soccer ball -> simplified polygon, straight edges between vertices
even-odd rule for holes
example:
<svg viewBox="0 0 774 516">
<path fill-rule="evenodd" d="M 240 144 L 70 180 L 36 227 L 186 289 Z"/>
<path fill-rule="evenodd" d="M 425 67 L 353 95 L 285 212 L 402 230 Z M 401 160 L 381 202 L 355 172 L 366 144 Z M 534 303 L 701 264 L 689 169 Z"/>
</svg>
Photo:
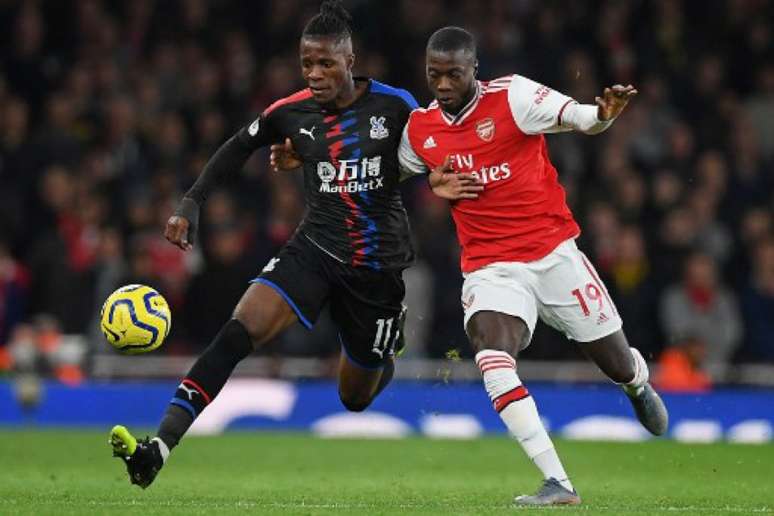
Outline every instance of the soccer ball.
<svg viewBox="0 0 774 516">
<path fill-rule="evenodd" d="M 110 344 L 117 350 L 126 354 L 136 354 L 148 352 L 157 349 L 163 342 L 170 330 L 171 324 L 171 315 L 169 307 L 164 297 L 152 288 L 144 285 L 133 284 L 124 286 L 116 290 L 107 298 L 101 310 L 100 319 L 101 330 Z"/>
</svg>

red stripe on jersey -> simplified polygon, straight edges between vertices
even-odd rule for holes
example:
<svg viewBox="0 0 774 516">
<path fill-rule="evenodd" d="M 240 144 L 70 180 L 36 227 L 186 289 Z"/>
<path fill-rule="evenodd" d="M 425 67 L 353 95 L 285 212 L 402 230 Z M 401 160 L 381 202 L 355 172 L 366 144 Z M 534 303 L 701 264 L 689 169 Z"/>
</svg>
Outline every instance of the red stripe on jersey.
<svg viewBox="0 0 774 516">
<path fill-rule="evenodd" d="M 559 127 L 560 126 L 562 125 L 562 116 L 564 111 L 567 106 L 573 102 L 575 101 L 571 99 L 567 101 L 566 101 L 559 111 L 557 119 Z"/>
<path fill-rule="evenodd" d="M 586 268 L 592 277 L 595 283 L 598 288 L 603 294 L 608 302 L 614 313 L 614 314 L 618 315 L 617 310 L 610 297 L 607 291 L 603 285 L 601 281 L 597 275 L 594 269 L 587 261 L 584 255 L 581 255 L 582 260 Z"/>
<path fill-rule="evenodd" d="M 277 100 L 264 110 L 263 115 L 266 116 L 270 114 L 271 112 L 284 105 L 305 100 L 312 97 L 311 89 L 307 88 L 297 92 L 287 97 Z"/>
<path fill-rule="evenodd" d="M 189 385 L 197 390 L 203 397 L 207 404 L 210 404 L 211 398 L 198 383 L 188 378 L 184 378 L 181 383 Z"/>
<path fill-rule="evenodd" d="M 522 385 L 504 394 L 493 400 L 494 408 L 498 413 L 505 409 L 509 405 L 514 402 L 526 398 L 529 394 L 526 388 Z"/>
<path fill-rule="evenodd" d="M 504 90 L 506 90 L 511 86 L 511 82 L 499 82 L 495 83 L 491 82 L 485 86 L 483 90 L 485 92 Z"/>
<path fill-rule="evenodd" d="M 506 82 L 504 83 L 508 83 L 512 82 L 514 76 L 513 75 L 510 75 L 506 76 L 495 79 L 488 81 L 488 84 L 501 83 Z"/>
</svg>

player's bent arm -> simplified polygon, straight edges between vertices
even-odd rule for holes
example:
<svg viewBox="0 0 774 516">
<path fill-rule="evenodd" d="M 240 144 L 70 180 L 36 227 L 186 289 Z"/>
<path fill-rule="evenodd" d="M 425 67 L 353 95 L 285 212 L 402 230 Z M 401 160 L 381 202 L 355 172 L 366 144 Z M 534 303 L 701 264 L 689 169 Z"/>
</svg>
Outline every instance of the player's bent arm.
<svg viewBox="0 0 774 516">
<path fill-rule="evenodd" d="M 520 130 L 526 134 L 554 133 L 575 130 L 588 134 L 596 134 L 602 132 L 611 125 L 613 120 L 601 121 L 598 117 L 598 106 L 587 104 L 579 104 L 572 98 L 548 87 L 525 77 L 518 75 L 514 75 L 508 90 L 508 100 L 513 118 Z"/>
</svg>

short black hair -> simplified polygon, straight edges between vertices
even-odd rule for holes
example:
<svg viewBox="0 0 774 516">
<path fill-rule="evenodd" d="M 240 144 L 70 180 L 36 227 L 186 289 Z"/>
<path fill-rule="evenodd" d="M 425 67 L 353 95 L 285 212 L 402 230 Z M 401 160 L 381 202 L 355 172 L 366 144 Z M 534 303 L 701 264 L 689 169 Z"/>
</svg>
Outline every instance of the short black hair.
<svg viewBox="0 0 774 516">
<path fill-rule="evenodd" d="M 319 14 L 315 15 L 307 24 L 302 33 L 302 37 L 307 37 L 324 36 L 333 37 L 338 42 L 351 37 L 352 32 L 349 23 L 352 19 L 351 15 L 343 6 L 341 0 L 325 0 L 321 5 Z"/>
<path fill-rule="evenodd" d="M 433 33 L 429 39 L 427 45 L 427 50 L 441 51 L 445 52 L 462 50 L 469 51 L 474 58 L 477 53 L 475 38 L 471 33 L 460 27 L 452 26 L 448 26 L 440 29 Z"/>
</svg>

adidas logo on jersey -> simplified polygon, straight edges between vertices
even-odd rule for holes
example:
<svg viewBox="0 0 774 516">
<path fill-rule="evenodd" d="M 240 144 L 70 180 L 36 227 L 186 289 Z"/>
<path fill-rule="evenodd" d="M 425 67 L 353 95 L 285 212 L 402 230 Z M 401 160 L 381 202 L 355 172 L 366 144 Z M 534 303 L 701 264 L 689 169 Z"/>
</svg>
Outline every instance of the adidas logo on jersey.
<svg viewBox="0 0 774 516">
<path fill-rule="evenodd" d="M 597 321 L 597 325 L 600 325 L 608 321 L 609 321 L 609 319 L 604 312 L 603 312 L 599 314 Z"/>
<path fill-rule="evenodd" d="M 433 136 L 429 136 L 425 141 L 423 145 L 423 149 L 428 149 L 437 147 L 437 145 L 435 141 L 434 140 Z"/>
</svg>

